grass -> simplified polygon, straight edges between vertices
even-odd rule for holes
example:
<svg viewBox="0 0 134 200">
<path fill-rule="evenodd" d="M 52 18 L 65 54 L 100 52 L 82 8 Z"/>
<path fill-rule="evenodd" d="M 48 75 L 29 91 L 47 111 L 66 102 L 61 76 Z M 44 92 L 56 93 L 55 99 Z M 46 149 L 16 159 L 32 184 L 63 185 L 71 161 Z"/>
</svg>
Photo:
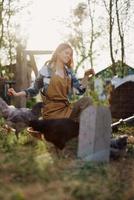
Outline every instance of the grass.
<svg viewBox="0 0 134 200">
<path fill-rule="evenodd" d="M 75 139 L 69 143 L 60 157 L 57 157 L 54 146 L 49 143 L 46 143 L 38 140 L 29 135 L 26 131 L 22 133 L 19 140 L 17 140 L 13 132 L 8 132 L 1 126 L 5 123 L 1 120 L 0 135 L 0 200 L 30 200 L 28 199 L 37 200 L 91 200 L 134 200 L 134 149 L 133 145 L 128 145 L 127 155 L 115 161 L 111 161 L 107 164 L 101 163 L 86 162 L 76 159 L 77 140 Z M 134 128 L 124 127 L 116 134 L 129 134 L 134 135 Z"/>
</svg>

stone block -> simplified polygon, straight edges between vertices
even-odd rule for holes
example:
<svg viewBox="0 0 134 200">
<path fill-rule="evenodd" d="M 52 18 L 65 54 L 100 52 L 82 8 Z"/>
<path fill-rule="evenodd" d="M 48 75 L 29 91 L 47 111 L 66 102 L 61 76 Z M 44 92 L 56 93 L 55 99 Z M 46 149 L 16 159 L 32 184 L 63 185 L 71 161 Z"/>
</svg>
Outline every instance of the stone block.
<svg viewBox="0 0 134 200">
<path fill-rule="evenodd" d="M 112 129 L 111 130 L 111 125 L 112 121 L 111 118 L 111 114 L 110 109 L 104 106 L 89 106 L 81 113 L 80 120 L 79 140 L 78 141 L 78 149 L 77 154 L 78 158 L 89 161 L 104 161 L 108 162 L 109 161 L 110 147 L 110 141 Z"/>
</svg>

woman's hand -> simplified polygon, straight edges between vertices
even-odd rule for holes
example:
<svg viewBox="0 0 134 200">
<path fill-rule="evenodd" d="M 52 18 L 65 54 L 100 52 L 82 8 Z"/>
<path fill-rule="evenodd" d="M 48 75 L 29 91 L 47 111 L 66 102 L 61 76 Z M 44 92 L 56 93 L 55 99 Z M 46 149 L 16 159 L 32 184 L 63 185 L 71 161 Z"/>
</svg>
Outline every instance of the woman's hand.
<svg viewBox="0 0 134 200">
<path fill-rule="evenodd" d="M 26 97 L 26 92 L 24 91 L 16 92 L 13 88 L 9 88 L 7 94 L 10 96 L 18 96 L 16 97 L 22 96 Z"/>
<path fill-rule="evenodd" d="M 16 91 L 12 88 L 9 88 L 8 91 L 7 95 L 8 94 L 10 96 L 17 96 L 17 95 Z"/>
<path fill-rule="evenodd" d="M 85 76 L 89 77 L 87 76 L 91 75 L 95 75 L 95 72 L 93 68 L 90 69 L 85 71 L 84 77 Z"/>
</svg>

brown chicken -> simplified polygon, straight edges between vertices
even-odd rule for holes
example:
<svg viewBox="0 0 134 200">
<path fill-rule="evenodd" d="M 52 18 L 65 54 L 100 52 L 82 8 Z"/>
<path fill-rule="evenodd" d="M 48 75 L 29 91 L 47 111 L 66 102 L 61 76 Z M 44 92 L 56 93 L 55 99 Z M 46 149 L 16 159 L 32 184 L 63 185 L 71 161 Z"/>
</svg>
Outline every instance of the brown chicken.
<svg viewBox="0 0 134 200">
<path fill-rule="evenodd" d="M 31 120 L 29 124 L 34 130 L 39 132 L 43 134 L 45 139 L 50 142 L 54 144 L 55 146 L 61 150 L 65 147 L 66 143 L 71 139 L 78 136 L 79 132 L 79 123 L 72 120 L 68 118 L 64 118 L 62 119 L 57 119 L 39 120 Z"/>
</svg>

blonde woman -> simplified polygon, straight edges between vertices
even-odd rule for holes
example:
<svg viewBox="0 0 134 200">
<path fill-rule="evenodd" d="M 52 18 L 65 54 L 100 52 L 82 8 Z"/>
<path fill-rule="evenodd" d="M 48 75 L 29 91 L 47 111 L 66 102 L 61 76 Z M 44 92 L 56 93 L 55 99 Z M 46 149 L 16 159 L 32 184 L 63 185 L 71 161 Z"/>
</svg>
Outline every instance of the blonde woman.
<svg viewBox="0 0 134 200">
<path fill-rule="evenodd" d="M 73 86 L 76 90 L 77 90 L 79 95 L 85 94 L 84 93 L 86 89 L 86 83 L 89 77 L 89 75 L 94 75 L 94 70 L 90 69 L 85 72 L 84 77 L 81 83 L 78 80 L 75 76 L 72 71 L 73 57 L 73 51 L 70 45 L 65 43 L 62 43 L 57 47 L 52 56 L 50 60 L 46 62 L 39 72 L 38 76 L 35 81 L 32 87 L 31 87 L 19 92 L 16 92 L 13 88 L 9 88 L 8 93 L 9 95 L 18 96 L 29 96 L 31 97 L 36 96 L 40 91 L 44 105 L 44 106 L 42 110 L 42 115 L 44 119 L 70 118 L 76 121 L 79 121 L 79 117 L 81 110 L 82 110 L 92 103 L 91 99 L 88 97 L 84 97 L 82 98 L 72 106 L 70 102 L 69 101 L 69 97 L 71 94 Z"/>
</svg>

